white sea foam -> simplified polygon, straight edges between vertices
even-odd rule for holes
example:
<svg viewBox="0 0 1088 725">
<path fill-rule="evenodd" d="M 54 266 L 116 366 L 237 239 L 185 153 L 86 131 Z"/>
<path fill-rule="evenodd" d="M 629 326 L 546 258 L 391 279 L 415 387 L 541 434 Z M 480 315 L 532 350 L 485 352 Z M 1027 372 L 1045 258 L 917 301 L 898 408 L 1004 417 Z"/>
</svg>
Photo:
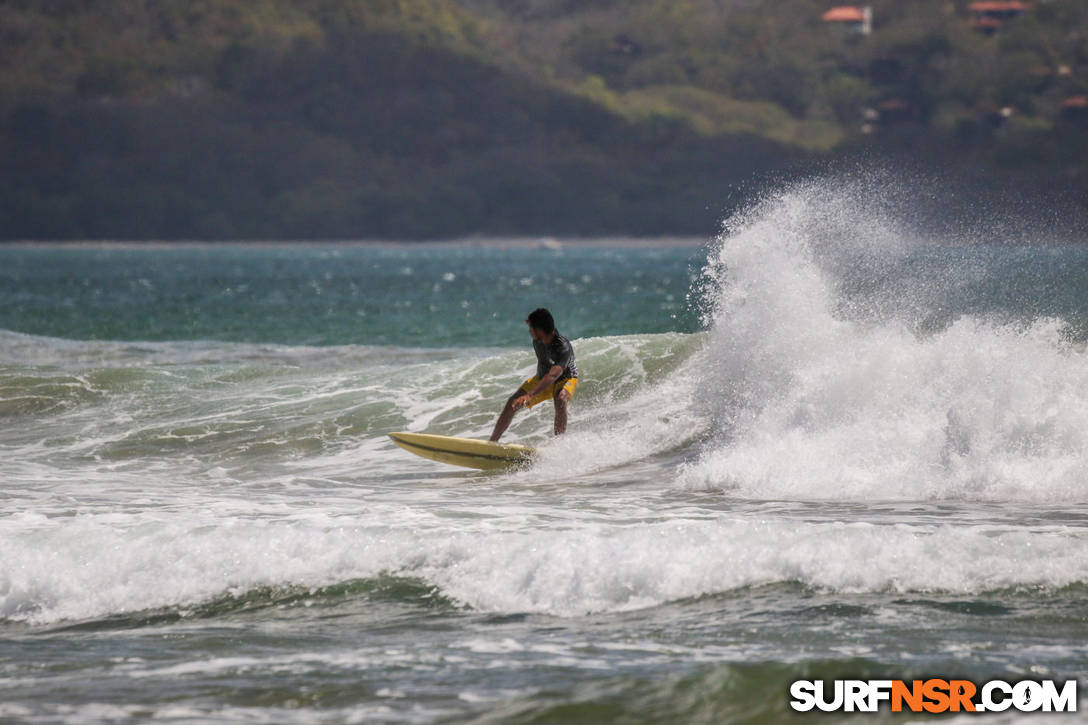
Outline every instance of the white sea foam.
<svg viewBox="0 0 1088 725">
<path fill-rule="evenodd" d="M 858 189 L 814 184 L 774 198 L 735 222 L 723 237 L 710 269 L 714 290 L 704 368 L 689 372 L 716 394 L 702 396 L 714 421 L 714 437 L 697 462 L 687 466 L 679 477 L 682 486 L 728 489 L 748 497 L 849 500 L 946 498 L 1048 502 L 1084 501 L 1088 469 L 1088 355 L 1068 343 L 1062 320 L 1044 319 L 1017 326 L 964 315 L 943 330 L 923 331 L 917 326 L 918 305 L 941 296 L 941 289 L 879 289 L 879 275 L 872 275 L 865 294 L 856 299 L 845 291 L 847 277 L 861 267 L 864 276 L 898 261 L 917 242 L 907 233 L 894 228 Z"/>
<path fill-rule="evenodd" d="M 230 593 L 239 595 L 261 586 L 320 586 L 387 573 L 418 578 L 438 586 L 443 593 L 482 611 L 547 613 L 561 615 L 629 610 L 754 585 L 789 581 L 842 592 L 925 591 L 973 593 L 1010 587 L 1057 587 L 1088 580 L 1088 535 L 1057 526 L 1028 530 L 990 525 L 948 526 L 805 523 L 720 516 L 710 519 L 673 519 L 617 526 L 593 520 L 533 523 L 513 512 L 510 526 L 483 519 L 450 519 L 394 506 L 372 506 L 355 516 L 314 513 L 284 517 L 165 513 L 84 515 L 68 520 L 7 517 L 0 528 L 0 617 L 39 623 L 84 619 L 162 607 L 184 607 Z"/>
</svg>

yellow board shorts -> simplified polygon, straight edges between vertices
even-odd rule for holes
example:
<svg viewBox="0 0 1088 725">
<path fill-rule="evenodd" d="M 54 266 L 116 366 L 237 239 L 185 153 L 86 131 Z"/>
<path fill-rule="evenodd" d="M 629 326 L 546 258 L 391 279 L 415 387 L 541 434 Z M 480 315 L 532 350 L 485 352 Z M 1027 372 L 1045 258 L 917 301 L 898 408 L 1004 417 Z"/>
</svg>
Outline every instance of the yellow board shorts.
<svg viewBox="0 0 1088 725">
<path fill-rule="evenodd" d="M 572 399 L 578 384 L 578 378 L 571 377 L 563 381 L 558 381 L 549 388 L 542 391 L 535 396 L 531 398 L 528 404 L 530 408 L 544 401 L 551 399 L 562 389 L 567 390 Z M 536 386 L 539 381 L 538 376 L 533 376 L 525 381 L 519 388 L 527 394 Z"/>
</svg>

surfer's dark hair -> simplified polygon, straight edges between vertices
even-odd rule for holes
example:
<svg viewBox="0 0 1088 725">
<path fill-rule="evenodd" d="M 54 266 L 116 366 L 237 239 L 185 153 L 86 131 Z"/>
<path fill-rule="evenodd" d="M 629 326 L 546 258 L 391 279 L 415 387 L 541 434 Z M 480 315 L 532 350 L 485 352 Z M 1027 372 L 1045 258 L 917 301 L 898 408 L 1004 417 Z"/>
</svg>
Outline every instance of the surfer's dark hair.
<svg viewBox="0 0 1088 725">
<path fill-rule="evenodd" d="M 532 328 L 537 329 L 546 334 L 551 334 L 555 329 L 555 325 L 554 320 L 550 312 L 544 308 L 539 308 L 530 313 L 526 321 Z"/>
</svg>

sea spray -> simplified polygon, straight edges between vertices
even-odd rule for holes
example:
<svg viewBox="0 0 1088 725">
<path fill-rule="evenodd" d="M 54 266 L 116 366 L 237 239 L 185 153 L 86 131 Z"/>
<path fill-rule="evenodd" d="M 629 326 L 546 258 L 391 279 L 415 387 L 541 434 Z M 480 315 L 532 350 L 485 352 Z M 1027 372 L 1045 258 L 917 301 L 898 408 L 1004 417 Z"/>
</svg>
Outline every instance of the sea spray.
<svg viewBox="0 0 1088 725">
<path fill-rule="evenodd" d="M 1017 324 L 961 313 L 932 330 L 922 323 L 934 317 L 933 304 L 947 298 L 950 285 L 964 282 L 966 267 L 948 264 L 938 273 L 905 275 L 917 284 L 905 288 L 903 275 L 884 281 L 922 242 L 888 222 L 863 188 L 812 183 L 801 185 L 763 202 L 729 225 L 707 270 L 719 290 L 707 312 L 706 368 L 696 373 L 719 394 L 701 398 L 714 402 L 715 435 L 698 460 L 686 466 L 680 477 L 684 486 L 726 488 L 744 496 L 857 500 L 945 498 L 1050 502 L 1084 499 L 1083 482 L 1088 474 L 1088 364 L 1084 351 L 1068 341 L 1068 322 L 1043 317 Z"/>
</svg>

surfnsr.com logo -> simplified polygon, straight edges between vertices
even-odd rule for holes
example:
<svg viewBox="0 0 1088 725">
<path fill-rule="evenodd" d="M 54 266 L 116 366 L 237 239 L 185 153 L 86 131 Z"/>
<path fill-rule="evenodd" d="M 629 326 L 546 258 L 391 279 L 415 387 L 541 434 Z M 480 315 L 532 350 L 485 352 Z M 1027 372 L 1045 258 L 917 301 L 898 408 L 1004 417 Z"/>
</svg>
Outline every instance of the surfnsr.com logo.
<svg viewBox="0 0 1088 725">
<path fill-rule="evenodd" d="M 790 685 L 791 708 L 801 713 L 816 709 L 826 712 L 876 712 L 884 703 L 888 703 L 892 712 L 936 713 L 957 712 L 1001 712 L 1012 709 L 1022 712 L 1077 712 L 1077 680 L 1070 680 L 1065 682 L 1024 680 L 1014 683 L 997 680 L 988 681 L 980 686 L 968 680 L 949 680 L 933 678 L 924 680 L 834 680 L 830 688 L 823 680 L 797 680 Z"/>
</svg>

